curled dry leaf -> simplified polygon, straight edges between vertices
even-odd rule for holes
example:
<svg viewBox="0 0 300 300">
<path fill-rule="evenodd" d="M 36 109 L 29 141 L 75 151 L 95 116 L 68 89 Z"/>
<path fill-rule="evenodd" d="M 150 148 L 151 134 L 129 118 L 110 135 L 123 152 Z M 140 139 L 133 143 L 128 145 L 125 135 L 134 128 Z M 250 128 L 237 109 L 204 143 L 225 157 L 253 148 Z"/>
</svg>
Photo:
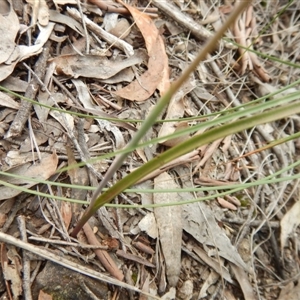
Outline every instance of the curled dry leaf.
<svg viewBox="0 0 300 300">
<path fill-rule="evenodd" d="M 148 70 L 144 73 L 136 80 L 131 83 L 127 86 L 117 91 L 115 94 L 129 100 L 143 101 L 149 98 L 158 87 L 162 95 L 169 87 L 168 68 L 168 59 L 165 51 L 165 47 L 161 36 L 160 35 L 158 30 L 150 17 L 134 8 L 122 2 L 123 5 L 129 10 L 144 38 L 149 57 L 148 66 Z"/>
<path fill-rule="evenodd" d="M 218 203 L 222 206 L 221 207 L 233 210 L 237 210 L 237 207 L 233 204 L 229 202 L 222 198 L 218 197 L 217 199 Z"/>
<path fill-rule="evenodd" d="M 39 26 L 40 32 L 37 39 L 36 38 L 35 44 L 31 46 L 19 45 L 18 47 L 14 47 L 14 51 L 6 62 L 5 64 L 1 64 L 0 67 L 0 81 L 1 81 L 8 77 L 14 70 L 17 63 L 30 57 L 39 54 L 42 50 L 44 45 L 48 40 L 53 30 L 55 24 L 50 22 L 49 22 L 47 26 Z"/>
</svg>

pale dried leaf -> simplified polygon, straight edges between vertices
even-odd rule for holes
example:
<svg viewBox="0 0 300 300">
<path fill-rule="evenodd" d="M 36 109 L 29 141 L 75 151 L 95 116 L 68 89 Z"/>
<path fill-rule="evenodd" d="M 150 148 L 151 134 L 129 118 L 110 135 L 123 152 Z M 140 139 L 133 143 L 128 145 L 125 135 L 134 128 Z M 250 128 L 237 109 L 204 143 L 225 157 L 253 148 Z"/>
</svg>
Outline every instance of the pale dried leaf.
<svg viewBox="0 0 300 300">
<path fill-rule="evenodd" d="M 62 74 L 76 78 L 80 77 L 79 76 L 97 79 L 106 79 L 111 77 L 115 75 L 124 69 L 140 63 L 146 58 L 145 51 L 135 51 L 135 55 L 121 61 L 113 61 L 109 60 L 105 57 L 100 56 L 96 55 L 87 55 L 83 56 L 76 54 L 65 55 L 57 57 L 52 60 L 56 65 L 56 70 L 57 74 L 61 75 Z"/>
<path fill-rule="evenodd" d="M 290 234 L 299 226 L 300 222 L 300 201 L 298 200 L 289 210 L 282 218 L 280 223 L 281 229 L 280 239 L 281 243 L 282 250 L 285 246 Z"/>
<path fill-rule="evenodd" d="M 49 114 L 55 119 L 68 131 L 69 129 L 72 130 L 74 129 L 74 117 L 71 115 L 67 113 L 64 113 L 52 110 Z"/>
<path fill-rule="evenodd" d="M 94 108 L 95 106 L 92 101 L 89 91 L 86 85 L 81 80 L 77 79 L 72 79 L 72 81 L 75 86 L 78 93 L 78 97 L 80 101 L 86 109 Z M 97 121 L 101 130 L 105 129 L 113 133 L 115 138 L 116 144 L 117 149 L 122 149 L 125 145 L 125 143 L 124 138 L 119 128 L 109 122 L 110 121 L 97 119 Z"/>
<path fill-rule="evenodd" d="M 217 223 L 215 219 L 214 214 L 206 204 L 202 202 L 193 203 L 187 204 L 183 206 L 183 229 L 190 234 L 199 242 L 202 244 L 208 245 L 213 247 L 217 247 L 218 255 L 239 266 L 248 271 L 248 269 L 244 262 L 237 251 L 238 250 L 234 247 L 229 239 Z M 192 195 L 188 196 L 184 196 L 184 199 L 192 199 Z M 204 219 L 203 213 L 206 217 Z"/>
<path fill-rule="evenodd" d="M 288 284 L 282 289 L 280 294 L 277 300 L 296 300 L 300 299 L 300 286 L 299 281 L 296 287 L 293 282 L 291 282 Z"/>
<path fill-rule="evenodd" d="M 37 18 L 39 22 L 40 25 L 45 26 L 49 23 L 49 9 L 45 0 L 40 0 L 39 8 L 38 12 L 38 16 Z"/>
<path fill-rule="evenodd" d="M 6 171 L 12 174 L 20 175 L 31 178 L 45 180 L 49 178 L 50 176 L 54 174 L 57 168 L 58 160 L 56 153 L 50 154 L 46 153 L 42 153 L 42 162 L 33 164 L 31 163 L 26 163 L 20 166 L 12 168 Z M 37 184 L 37 183 L 29 181 L 25 179 L 19 179 L 12 177 L 8 177 L 0 174 L 0 180 L 11 184 L 18 185 L 22 185 L 23 188 L 29 188 Z M 11 198 L 21 193 L 21 191 L 4 186 L 0 186 L 0 200 Z"/>
<path fill-rule="evenodd" d="M 168 281 L 170 286 L 176 286 L 178 281 L 181 267 L 181 251 L 182 229 L 182 210 L 181 206 L 168 206 L 166 207 L 158 207 L 154 208 L 154 214 L 157 222 L 160 241 L 166 265 L 166 272 Z M 165 172 L 154 178 L 154 189 L 178 188 L 172 177 Z M 155 204 L 167 204 L 171 202 L 177 202 L 181 200 L 177 193 L 154 193 L 153 199 Z"/>
<path fill-rule="evenodd" d="M 17 92 L 25 92 L 28 86 L 28 82 L 24 81 L 19 78 L 11 76 L 10 76 L 1 82 L 1 86 L 2 86 L 12 91 Z"/>
<path fill-rule="evenodd" d="M 54 10 L 49 10 L 49 17 L 52 22 L 54 22 L 64 24 L 71 28 L 75 31 L 81 35 L 83 35 L 84 31 L 84 30 L 81 24 L 72 18 L 66 15 L 60 14 L 58 11 Z"/>
<path fill-rule="evenodd" d="M 47 26 L 40 26 L 40 32 L 38 37 L 34 45 L 30 46 L 20 45 L 19 46 L 14 48 L 14 51 L 11 56 L 9 60 L 10 61 L 6 61 L 6 64 L 1 64 L 0 67 L 0 81 L 1 81 L 8 77 L 14 70 L 17 63 L 25 59 L 38 54 L 42 51 L 44 45 L 48 40 L 53 30 L 55 24 L 50 22 L 49 22 Z"/>
<path fill-rule="evenodd" d="M 15 109 L 19 109 L 20 106 L 19 103 L 14 100 L 8 95 L 2 92 L 0 92 L 0 107 L 7 107 Z"/>
<path fill-rule="evenodd" d="M 11 55 L 14 51 L 16 45 L 15 44 L 15 39 L 20 27 L 18 17 L 13 9 L 12 5 L 10 5 L 10 11 L 8 15 L 1 12 L 0 13 L 0 33 L 1 37 L 0 58 L 0 64 L 6 61 Z"/>
<path fill-rule="evenodd" d="M 3 272 L 3 273 L 5 280 L 10 281 L 11 281 L 11 286 L 12 292 L 14 296 L 14 299 L 16 299 L 20 296 L 22 295 L 22 281 L 15 267 L 11 265 L 4 265 Z"/>
<path fill-rule="evenodd" d="M 10 150 L 12 151 L 8 151 L 4 160 L 8 168 L 5 168 L 5 171 L 13 167 L 16 167 L 32 161 L 38 159 L 38 156 L 36 152 L 35 154 L 29 153 L 22 153 L 21 151 L 17 150 Z"/>
<path fill-rule="evenodd" d="M 156 220 L 153 213 L 148 213 L 147 215 L 143 217 L 143 218 L 139 223 L 138 225 L 141 230 L 146 232 L 150 237 L 154 239 L 158 237 L 158 230 L 156 222 Z"/>
</svg>

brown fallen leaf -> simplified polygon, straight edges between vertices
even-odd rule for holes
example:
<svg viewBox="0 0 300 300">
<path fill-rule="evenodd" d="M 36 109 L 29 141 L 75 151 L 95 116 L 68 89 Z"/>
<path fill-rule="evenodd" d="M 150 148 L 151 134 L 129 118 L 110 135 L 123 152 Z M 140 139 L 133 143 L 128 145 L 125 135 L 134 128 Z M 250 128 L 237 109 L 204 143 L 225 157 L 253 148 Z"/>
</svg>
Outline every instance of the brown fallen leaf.
<svg viewBox="0 0 300 300">
<path fill-rule="evenodd" d="M 121 3 L 129 10 L 144 38 L 149 57 L 148 66 L 148 70 L 144 73 L 136 80 L 131 83 L 127 86 L 117 91 L 115 94 L 123 98 L 134 101 L 143 101 L 149 98 L 158 87 L 160 90 L 161 95 L 169 88 L 168 63 L 168 59 L 165 51 L 165 47 L 161 36 L 160 35 L 158 30 L 150 17 L 127 4 L 119 1 Z"/>
<path fill-rule="evenodd" d="M 100 56 L 96 55 L 89 55 L 81 56 L 77 54 L 63 55 L 55 58 L 51 60 L 56 64 L 56 73 L 60 75 L 62 74 L 76 78 L 80 77 L 79 76 L 97 79 L 106 79 L 111 77 L 115 75 L 121 71 L 126 68 L 140 63 L 147 58 L 144 51 L 135 51 L 135 55 L 122 61 L 113 61 L 109 60 L 105 57 Z"/>
<path fill-rule="evenodd" d="M 53 299 L 52 296 L 44 292 L 42 291 L 44 290 L 40 290 L 39 293 L 38 300 L 51 300 Z"/>
<path fill-rule="evenodd" d="M 217 200 L 220 205 L 222 208 L 226 208 L 232 210 L 237 210 L 237 207 L 233 204 L 220 197 L 218 197 Z"/>
</svg>

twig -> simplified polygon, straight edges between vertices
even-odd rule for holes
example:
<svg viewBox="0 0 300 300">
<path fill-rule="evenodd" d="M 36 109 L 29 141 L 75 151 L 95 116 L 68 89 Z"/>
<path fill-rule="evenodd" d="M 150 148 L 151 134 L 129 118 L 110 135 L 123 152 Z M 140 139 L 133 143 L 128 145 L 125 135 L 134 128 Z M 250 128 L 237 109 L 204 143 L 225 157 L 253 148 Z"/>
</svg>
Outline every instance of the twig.
<svg viewBox="0 0 300 300">
<path fill-rule="evenodd" d="M 24 249 L 37 255 L 47 260 L 49 260 L 67 268 L 96 279 L 111 284 L 143 294 L 153 299 L 161 299 L 157 297 L 138 289 L 138 288 L 122 282 L 116 279 L 107 276 L 92 269 L 83 266 L 79 264 L 46 250 L 46 249 L 38 247 L 22 241 L 0 231 L 0 241 L 6 243 L 11 244 L 17 247 Z"/>
<path fill-rule="evenodd" d="M 77 4 L 80 14 L 83 27 L 86 41 L 86 54 L 89 54 L 90 50 L 90 38 L 88 34 L 86 24 L 83 13 L 80 1 L 78 0 L 77 0 Z"/>
<path fill-rule="evenodd" d="M 106 1 L 96 0 L 89 0 L 87 1 L 93 4 L 94 4 L 104 11 L 106 12 L 113 13 L 126 14 L 130 14 L 128 10 L 126 8 L 122 7 L 117 7 L 107 4 L 107 2 Z M 135 9 L 137 9 L 145 13 L 149 13 L 151 16 L 156 17 L 157 17 L 157 8 L 148 8 L 138 7 Z"/>
<path fill-rule="evenodd" d="M 47 62 L 49 55 L 51 44 L 50 40 L 46 42 L 44 49 L 38 59 L 35 65 L 34 72 L 36 75 L 31 80 L 27 88 L 24 96 L 30 99 L 34 99 L 39 89 L 39 82 L 38 78 L 43 78 L 45 74 L 46 70 Z M 5 136 L 5 138 L 14 137 L 20 135 L 29 116 L 32 107 L 32 103 L 22 99 L 21 105 L 8 131 Z"/>
<path fill-rule="evenodd" d="M 62 245 L 75 247 L 79 247 L 83 249 L 101 249 L 105 250 L 108 249 L 108 246 L 98 245 L 90 245 L 77 243 L 71 242 L 66 242 L 62 240 L 55 240 L 46 238 L 38 237 L 31 236 L 30 238 L 29 236 L 29 240 L 33 240 L 41 242 L 45 242 L 45 243 Z"/>
<path fill-rule="evenodd" d="M 22 268 L 23 274 L 23 282 L 24 296 L 25 300 L 32 300 L 31 288 L 30 275 L 30 261 L 26 254 L 26 250 L 23 250 L 23 270 Z M 18 224 L 20 232 L 21 238 L 23 242 L 27 242 L 26 226 L 25 221 L 25 217 L 21 215 L 17 217 Z"/>
<path fill-rule="evenodd" d="M 242 225 L 245 224 L 246 220 L 239 218 L 222 218 L 221 221 L 224 222 L 229 223 L 233 223 L 238 225 Z M 278 221 L 268 221 L 263 224 L 263 227 L 278 228 L 279 228 L 280 224 L 280 222 Z M 264 222 L 264 220 L 253 220 L 249 222 L 249 226 L 252 227 L 256 227 L 261 226 L 262 222 Z"/>
<path fill-rule="evenodd" d="M 85 16 L 84 17 L 84 21 L 86 22 L 87 28 L 94 32 L 97 35 L 105 40 L 110 44 L 112 44 L 126 53 L 127 55 L 132 56 L 134 53 L 133 47 L 129 44 L 104 30 Z M 67 8 L 68 13 L 75 19 L 79 22 L 81 20 L 80 13 L 74 8 Z"/>
<path fill-rule="evenodd" d="M 17 201 L 14 204 L 10 214 L 4 225 L 1 229 L 1 231 L 5 233 L 11 226 L 11 225 L 15 219 L 16 215 L 19 210 L 25 206 L 26 206 L 26 204 L 24 200 L 27 195 L 23 195 L 25 196 L 21 196 L 17 197 Z"/>
<path fill-rule="evenodd" d="M 172 18 L 181 25 L 185 28 L 189 30 L 197 39 L 204 40 L 208 39 L 213 36 L 214 33 L 211 32 L 201 25 L 193 20 L 190 16 L 186 15 L 183 13 L 170 1 L 152 0 L 152 3 L 166 14 Z M 223 40 L 222 40 L 218 41 L 222 47 L 224 46 L 229 49 L 235 49 L 238 48 L 231 43 Z"/>
</svg>

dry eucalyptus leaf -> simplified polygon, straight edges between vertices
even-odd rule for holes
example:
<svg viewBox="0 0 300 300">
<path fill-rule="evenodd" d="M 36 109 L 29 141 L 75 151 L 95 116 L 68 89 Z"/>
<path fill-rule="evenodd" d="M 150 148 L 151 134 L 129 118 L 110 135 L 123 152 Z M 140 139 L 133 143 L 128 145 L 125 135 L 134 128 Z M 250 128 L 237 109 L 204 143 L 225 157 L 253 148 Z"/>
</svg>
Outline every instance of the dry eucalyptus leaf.
<svg viewBox="0 0 300 300">
<path fill-rule="evenodd" d="M 150 237 L 154 239 L 157 238 L 158 234 L 158 230 L 155 218 L 153 213 L 149 213 L 145 216 L 144 216 L 142 220 L 140 221 L 138 225 L 141 230 L 146 232 Z"/>
<path fill-rule="evenodd" d="M 40 0 L 40 3 L 38 13 L 38 21 L 40 25 L 45 26 L 49 23 L 49 9 L 47 4 L 45 0 Z"/>
<path fill-rule="evenodd" d="M 66 15 L 60 14 L 58 11 L 54 10 L 49 10 L 49 17 L 52 22 L 54 22 L 64 24 L 71 28 L 75 31 L 81 35 L 83 35 L 84 31 L 82 25 L 78 22 L 72 18 Z"/>
<path fill-rule="evenodd" d="M 0 92 L 0 107 L 7 107 L 15 109 L 19 109 L 20 105 L 19 103 L 14 100 L 8 95 L 2 92 Z"/>
<path fill-rule="evenodd" d="M 283 287 L 279 296 L 277 299 L 278 300 L 296 300 L 300 299 L 300 283 L 298 282 L 299 283 L 295 286 L 293 282 L 289 282 L 285 287 Z"/>
<path fill-rule="evenodd" d="M 72 210 L 71 203 L 65 201 L 61 201 L 60 204 L 60 209 L 63 221 L 67 230 L 68 230 L 72 217 Z"/>
<path fill-rule="evenodd" d="M 167 278 L 170 286 L 175 287 L 178 281 L 181 268 L 181 252 L 182 230 L 182 206 L 167 206 L 165 207 L 154 207 L 154 213 L 157 223 L 159 233 L 159 237 L 165 261 Z M 162 173 L 154 179 L 154 188 L 158 190 L 163 189 L 178 188 L 178 186 L 167 172 Z M 154 204 L 166 204 L 180 201 L 180 197 L 175 193 L 154 193 L 153 198 Z"/>
<path fill-rule="evenodd" d="M 86 109 L 92 109 L 96 107 L 93 103 L 90 95 L 89 90 L 82 80 L 76 79 L 72 79 L 72 81 L 75 86 L 78 93 L 78 97 L 80 101 Z M 97 119 L 97 121 L 101 130 L 106 130 L 112 132 L 115 138 L 116 146 L 117 149 L 122 149 L 125 145 L 124 137 L 119 128 L 110 122 L 106 120 Z"/>
<path fill-rule="evenodd" d="M 135 54 L 129 58 L 125 59 L 122 61 L 115 61 L 109 60 L 105 57 L 94 55 L 88 55 L 82 56 L 75 54 L 59 56 L 51 60 L 56 64 L 56 70 L 57 74 L 62 74 L 76 78 L 80 77 L 79 76 L 97 79 L 106 79 L 111 77 L 115 75 L 125 68 L 141 63 L 146 58 L 145 51 L 135 51 Z"/>
<path fill-rule="evenodd" d="M 32 10 L 31 15 L 31 25 L 35 25 L 37 22 L 38 21 L 41 26 L 47 26 L 49 22 L 49 9 L 45 0 L 26 0 L 26 2 L 30 5 Z"/>
<path fill-rule="evenodd" d="M 47 26 L 39 26 L 40 32 L 37 39 L 36 38 L 35 44 L 31 46 L 19 45 L 20 46 L 13 48 L 14 52 L 12 53 L 13 59 L 10 57 L 9 61 L 6 61 L 6 64 L 1 64 L 0 67 L 0 81 L 1 81 L 8 77 L 14 70 L 17 63 L 29 57 L 39 54 L 42 50 L 44 45 L 48 40 L 53 30 L 55 24 L 50 22 L 49 22 Z"/>
<path fill-rule="evenodd" d="M 56 153 L 50 154 L 46 153 L 42 153 L 42 161 L 38 163 L 37 161 L 35 164 L 30 163 L 26 163 L 20 166 L 15 167 L 8 170 L 5 172 L 12 174 L 21 175 L 27 177 L 44 180 L 47 180 L 50 176 L 54 174 L 57 168 L 58 160 Z M 29 188 L 37 184 L 36 182 L 28 181 L 25 179 L 19 179 L 2 175 L 0 175 L 0 180 L 11 184 L 18 185 L 22 185 L 23 188 Z M 3 200 L 14 197 L 21 193 L 19 190 L 4 186 L 0 186 L 0 200 Z"/>
<path fill-rule="evenodd" d="M 10 5 L 9 14 L 5 12 L 0 11 L 0 33 L 1 37 L 0 58 L 0 63 L 4 62 L 10 57 L 14 50 L 16 45 L 15 44 L 15 39 L 20 27 L 18 17 L 13 9 L 13 8 L 10 1 L 9 0 Z M 4 0 L 4 2 L 8 2 L 6 1 Z"/>
<path fill-rule="evenodd" d="M 285 246 L 290 234 L 299 226 L 300 222 L 300 201 L 298 200 L 283 217 L 280 222 L 281 228 L 280 240 L 281 242 L 281 248 L 283 249 Z"/>
<path fill-rule="evenodd" d="M 215 219 L 214 214 L 206 204 L 200 201 L 201 202 L 187 204 L 183 206 L 183 229 L 194 237 L 197 241 L 201 243 L 209 246 L 216 247 L 219 255 L 224 258 L 233 263 L 241 267 L 245 270 L 249 270 L 246 265 L 240 256 L 237 250 L 233 245 L 225 233 L 220 227 L 217 223 Z M 183 196 L 187 193 L 180 193 L 181 197 L 184 197 L 184 199 L 192 199 L 192 196 Z"/>
<path fill-rule="evenodd" d="M 14 298 L 12 299 L 18 299 L 22 294 L 22 280 L 17 268 L 16 267 L 14 264 L 9 264 L 7 263 L 9 262 L 5 261 L 2 266 L 2 270 L 4 278 L 6 281 L 10 281 L 11 283 L 11 288 Z"/>
<path fill-rule="evenodd" d="M 158 87 L 160 89 L 160 93 L 163 94 L 169 88 L 168 59 L 165 50 L 164 43 L 152 19 L 147 15 L 141 12 L 129 5 L 122 3 L 130 12 L 142 34 L 144 38 L 149 57 L 148 66 L 148 70 L 144 73 L 136 80 L 131 83 L 127 86 L 117 91 L 116 94 L 123 98 L 134 101 L 143 101 L 149 98 Z"/>
</svg>

